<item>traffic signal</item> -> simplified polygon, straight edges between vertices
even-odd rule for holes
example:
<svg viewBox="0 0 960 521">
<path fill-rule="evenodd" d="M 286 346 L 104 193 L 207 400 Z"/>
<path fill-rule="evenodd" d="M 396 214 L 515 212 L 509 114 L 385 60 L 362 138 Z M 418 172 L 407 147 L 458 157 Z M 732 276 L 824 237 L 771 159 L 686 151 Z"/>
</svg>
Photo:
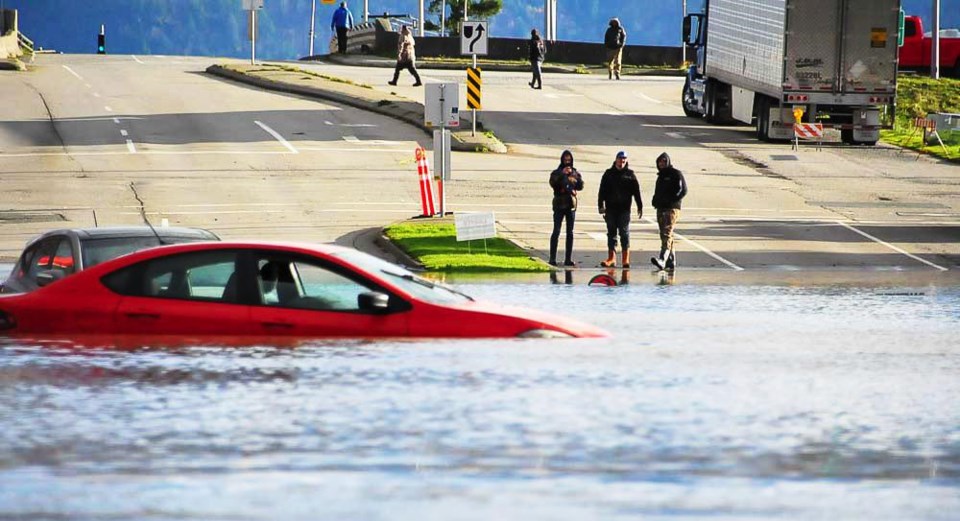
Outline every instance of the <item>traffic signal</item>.
<svg viewBox="0 0 960 521">
<path fill-rule="evenodd" d="M 97 54 L 106 54 L 105 45 L 105 28 L 102 24 L 100 28 L 100 32 L 98 35 L 98 45 Z"/>
</svg>

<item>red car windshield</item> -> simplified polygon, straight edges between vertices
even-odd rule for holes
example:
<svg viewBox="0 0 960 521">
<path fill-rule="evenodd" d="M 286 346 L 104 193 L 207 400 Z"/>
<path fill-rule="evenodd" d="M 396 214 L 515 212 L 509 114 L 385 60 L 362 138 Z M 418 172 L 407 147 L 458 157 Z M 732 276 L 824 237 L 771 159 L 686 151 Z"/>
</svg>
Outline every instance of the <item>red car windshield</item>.
<svg viewBox="0 0 960 521">
<path fill-rule="evenodd" d="M 447 286 L 424 279 L 399 266 L 382 260 L 376 257 L 357 251 L 336 252 L 334 256 L 341 258 L 358 268 L 377 277 L 385 279 L 412 295 L 424 301 L 435 304 L 460 304 L 474 299 Z"/>
</svg>

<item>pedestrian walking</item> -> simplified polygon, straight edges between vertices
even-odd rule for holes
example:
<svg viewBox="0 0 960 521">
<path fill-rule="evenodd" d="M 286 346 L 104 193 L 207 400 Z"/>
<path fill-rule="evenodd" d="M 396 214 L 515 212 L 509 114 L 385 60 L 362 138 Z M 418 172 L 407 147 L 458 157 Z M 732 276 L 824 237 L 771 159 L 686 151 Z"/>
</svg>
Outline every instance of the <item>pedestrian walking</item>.
<svg viewBox="0 0 960 521">
<path fill-rule="evenodd" d="M 347 31 L 352 28 L 354 24 L 352 15 L 346 6 L 346 2 L 341 2 L 339 8 L 334 12 L 331 24 L 331 30 L 335 30 L 337 37 L 338 49 L 338 53 L 343 54 L 347 52 Z"/>
<path fill-rule="evenodd" d="M 397 85 L 398 78 L 401 70 L 406 69 L 412 74 L 415 80 L 414 86 L 422 86 L 421 79 L 416 69 L 415 42 L 410 30 L 409 26 L 403 26 L 400 33 L 398 41 L 398 56 L 394 74 L 392 81 L 387 82 L 391 85 Z"/>
<path fill-rule="evenodd" d="M 661 270 L 674 270 L 677 266 L 674 244 L 673 230 L 680 216 L 681 202 L 687 193 L 687 185 L 682 172 L 672 166 L 671 159 L 665 151 L 656 159 L 657 173 L 657 179 L 652 204 L 656 210 L 661 246 L 659 257 L 651 257 L 651 262 Z"/>
<path fill-rule="evenodd" d="M 633 170 L 629 168 L 627 153 L 619 150 L 612 166 L 606 170 L 601 179 L 598 194 L 598 201 L 599 213 L 603 216 L 606 223 L 607 233 L 608 258 L 600 263 L 602 267 L 612 267 L 616 265 L 616 256 L 617 240 L 619 236 L 621 248 L 621 267 L 630 268 L 630 243 L 629 228 L 631 213 L 632 199 L 637 203 L 638 218 L 642 218 L 643 210 L 640 187 L 639 183 Z"/>
<path fill-rule="evenodd" d="M 550 175 L 549 182 L 554 194 L 552 202 L 553 216 L 553 229 L 550 240 L 550 254 L 549 261 L 551 265 L 557 266 L 557 254 L 559 237 L 562 223 L 566 220 L 565 260 L 563 266 L 572 267 L 576 265 L 572 258 L 575 216 L 577 205 L 577 194 L 584 186 L 581 174 L 576 170 L 572 153 L 565 149 L 561 155 L 559 166 Z"/>
<path fill-rule="evenodd" d="M 531 64 L 533 77 L 529 84 L 531 88 L 538 89 L 542 89 L 542 65 L 545 55 L 545 45 L 536 28 L 531 30 L 531 37 L 528 43 L 529 49 L 529 59 Z"/>
<path fill-rule="evenodd" d="M 622 55 L 626 37 L 625 31 L 617 18 L 612 18 L 605 33 L 604 42 L 607 54 L 608 70 L 608 79 L 613 79 L 615 74 L 617 80 L 620 79 Z"/>
</svg>

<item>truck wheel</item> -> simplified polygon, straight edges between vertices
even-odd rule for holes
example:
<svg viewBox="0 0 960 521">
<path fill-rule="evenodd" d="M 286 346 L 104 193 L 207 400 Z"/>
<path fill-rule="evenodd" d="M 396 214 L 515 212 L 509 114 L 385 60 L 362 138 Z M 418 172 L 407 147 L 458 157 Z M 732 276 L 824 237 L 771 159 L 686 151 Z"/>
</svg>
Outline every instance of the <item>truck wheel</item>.
<svg viewBox="0 0 960 521">
<path fill-rule="evenodd" d="M 769 100 L 765 97 L 761 97 L 757 102 L 756 133 L 757 139 L 761 141 L 768 142 L 769 140 L 769 111 L 770 105 Z"/>
<path fill-rule="evenodd" d="M 687 117 L 700 118 L 703 116 L 695 108 L 694 101 L 690 93 L 689 79 L 684 85 L 682 92 L 682 106 L 684 113 Z"/>
<path fill-rule="evenodd" d="M 708 81 L 705 87 L 704 96 L 704 108 L 706 121 L 712 124 L 717 123 L 716 108 L 716 96 L 717 92 L 716 83 L 712 81 Z"/>
</svg>

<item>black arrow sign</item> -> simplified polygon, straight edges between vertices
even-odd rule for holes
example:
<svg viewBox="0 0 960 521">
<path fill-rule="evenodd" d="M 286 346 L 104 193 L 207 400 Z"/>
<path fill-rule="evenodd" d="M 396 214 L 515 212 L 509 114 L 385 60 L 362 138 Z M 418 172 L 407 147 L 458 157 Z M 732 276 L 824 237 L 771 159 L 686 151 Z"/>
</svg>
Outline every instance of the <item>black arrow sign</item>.
<svg viewBox="0 0 960 521">
<path fill-rule="evenodd" d="M 482 37 L 485 30 L 482 24 L 478 24 L 476 28 L 476 36 L 470 43 L 469 49 L 470 53 L 474 53 L 474 46 Z"/>
</svg>

